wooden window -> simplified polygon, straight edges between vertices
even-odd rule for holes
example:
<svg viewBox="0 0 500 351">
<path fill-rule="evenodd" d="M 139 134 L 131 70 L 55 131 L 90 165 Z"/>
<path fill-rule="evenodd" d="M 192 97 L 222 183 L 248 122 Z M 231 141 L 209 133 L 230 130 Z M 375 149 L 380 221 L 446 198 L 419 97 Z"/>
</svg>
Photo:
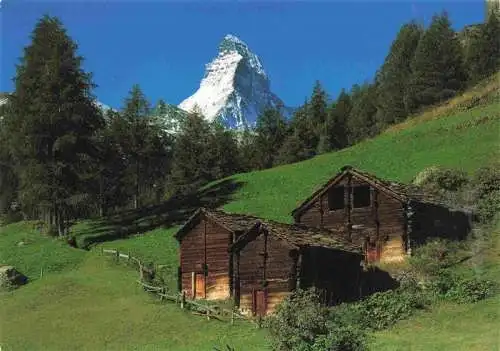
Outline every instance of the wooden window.
<svg viewBox="0 0 500 351">
<path fill-rule="evenodd" d="M 344 207 L 344 188 L 345 187 L 341 186 L 339 187 L 335 187 L 329 190 L 328 193 L 328 207 L 330 211 L 336 210 L 345 208 Z"/>
<path fill-rule="evenodd" d="M 368 207 L 371 205 L 371 198 L 370 187 L 368 186 L 358 186 L 353 188 L 353 208 L 357 208 Z"/>
</svg>

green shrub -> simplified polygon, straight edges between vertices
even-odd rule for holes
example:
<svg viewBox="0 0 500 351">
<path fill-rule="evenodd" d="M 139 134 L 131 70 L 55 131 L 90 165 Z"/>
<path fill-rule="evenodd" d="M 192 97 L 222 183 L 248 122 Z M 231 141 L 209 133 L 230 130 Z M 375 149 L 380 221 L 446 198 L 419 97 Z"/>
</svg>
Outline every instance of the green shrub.
<svg viewBox="0 0 500 351">
<path fill-rule="evenodd" d="M 476 214 L 480 222 L 484 223 L 488 223 L 494 218 L 496 214 L 500 212 L 500 190 L 495 190 L 486 194 L 481 198 L 477 201 L 477 205 Z"/>
<path fill-rule="evenodd" d="M 469 180 L 467 173 L 461 170 L 440 168 L 436 167 L 431 167 L 419 173 L 415 178 L 413 182 L 416 185 L 423 187 L 432 192 L 451 191 L 455 192 L 463 188 L 468 184 Z"/>
<path fill-rule="evenodd" d="M 412 315 L 416 310 L 425 308 L 429 302 L 426 295 L 421 291 L 416 289 L 399 289 L 376 293 L 359 302 L 351 304 L 345 304 L 333 309 L 333 320 L 339 320 L 348 325 L 356 325 L 364 329 L 377 330 L 381 330 L 393 325 L 398 321 L 405 319 Z"/>
<path fill-rule="evenodd" d="M 419 247 L 414 250 L 413 254 L 409 259 L 410 266 L 418 275 L 426 277 L 435 277 L 440 275 L 442 270 L 460 261 L 466 255 L 467 251 L 464 243 L 439 238 L 435 238 L 429 240 L 426 244 Z"/>
<path fill-rule="evenodd" d="M 452 300 L 459 303 L 473 303 L 484 299 L 494 295 L 497 289 L 496 284 L 492 281 L 475 278 L 470 279 L 466 279 L 465 278 L 454 280 L 454 281 L 450 289 L 445 293 L 445 298 Z"/>
<path fill-rule="evenodd" d="M 267 319 L 266 323 L 268 327 L 273 341 L 273 345 L 276 350 L 287 351 L 321 351 L 326 350 L 337 351 L 359 351 L 366 350 L 366 335 L 357 324 L 347 324 L 348 319 L 333 313 L 327 308 L 321 305 L 317 292 L 313 288 L 305 291 L 297 291 L 291 296 L 284 300 L 277 308 L 275 313 Z"/>
<path fill-rule="evenodd" d="M 314 343 L 313 350 L 318 351 L 363 351 L 368 350 L 366 333 L 362 331 L 359 327 L 351 325 L 342 325 L 330 323 L 328 334 L 318 336 Z"/>
<path fill-rule="evenodd" d="M 273 340 L 274 347 L 278 350 L 314 350 L 314 345 L 317 337 L 321 335 L 327 335 L 328 310 L 320 304 L 319 298 L 315 290 L 312 289 L 303 291 L 299 290 L 279 304 L 274 314 L 268 318 L 266 322 Z"/>
<path fill-rule="evenodd" d="M 473 303 L 484 299 L 494 295 L 497 291 L 498 287 L 496 283 L 492 281 L 476 278 L 468 278 L 448 270 L 443 270 L 440 275 L 431 281 L 428 287 L 433 294 L 439 298 L 459 303 Z"/>
<path fill-rule="evenodd" d="M 477 195 L 480 199 L 485 197 L 492 193 L 500 191 L 500 168 L 493 166 L 489 166 L 487 167 L 483 167 L 476 171 L 472 180 L 472 183 L 477 192 Z"/>
</svg>

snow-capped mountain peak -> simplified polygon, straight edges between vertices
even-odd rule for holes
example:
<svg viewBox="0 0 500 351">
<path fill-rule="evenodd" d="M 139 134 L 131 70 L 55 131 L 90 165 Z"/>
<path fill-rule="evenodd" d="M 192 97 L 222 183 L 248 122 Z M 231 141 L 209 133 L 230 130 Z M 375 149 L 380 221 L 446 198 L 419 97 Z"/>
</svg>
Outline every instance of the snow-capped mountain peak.
<svg viewBox="0 0 500 351">
<path fill-rule="evenodd" d="M 207 120 L 219 119 L 229 128 L 242 128 L 255 125 L 258 115 L 267 107 L 283 106 L 281 100 L 271 92 L 269 79 L 258 56 L 251 51 L 246 43 L 234 35 L 228 34 L 223 39 L 219 45 L 218 55 L 209 63 L 205 67 L 205 74 L 198 89 L 193 95 L 181 102 L 179 108 L 191 112 L 197 105 Z"/>
</svg>

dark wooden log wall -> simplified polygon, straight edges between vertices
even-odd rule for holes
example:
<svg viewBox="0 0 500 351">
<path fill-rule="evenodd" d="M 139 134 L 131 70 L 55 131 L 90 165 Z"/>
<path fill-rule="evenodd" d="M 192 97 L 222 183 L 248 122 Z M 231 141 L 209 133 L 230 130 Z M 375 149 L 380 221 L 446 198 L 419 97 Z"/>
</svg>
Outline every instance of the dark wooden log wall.
<svg viewBox="0 0 500 351">
<path fill-rule="evenodd" d="M 206 299 L 225 299 L 230 297 L 230 255 L 228 252 L 228 248 L 232 242 L 232 233 L 210 221 L 203 219 L 200 223 L 193 228 L 190 232 L 185 235 L 180 244 L 181 278 L 182 290 L 186 291 L 186 296 L 192 296 L 192 273 L 203 273 L 205 263 L 207 266 L 207 270 L 208 274 L 205 279 Z"/>
<path fill-rule="evenodd" d="M 354 301 L 360 297 L 360 293 L 359 288 L 361 281 L 362 268 L 359 263 L 363 260 L 361 256 L 321 247 L 311 247 L 303 250 L 302 256 L 301 279 L 301 288 L 306 289 L 312 287 L 316 287 L 319 291 L 324 304 L 333 305 L 343 302 Z"/>
<path fill-rule="evenodd" d="M 298 217 L 299 223 L 320 228 L 339 230 L 343 232 L 346 238 L 351 238 L 353 242 L 359 245 L 364 245 L 367 238 L 378 243 L 380 260 L 385 262 L 398 261 L 404 259 L 405 251 L 405 245 L 403 241 L 405 234 L 405 215 L 403 204 L 398 200 L 372 187 L 372 206 L 361 208 L 352 208 L 352 193 L 351 188 L 356 186 L 369 185 L 366 182 L 353 176 L 350 180 L 347 176 L 334 186 L 340 186 L 345 188 L 345 208 L 332 211 L 328 210 L 328 191 L 323 195 L 307 210 Z"/>
<path fill-rule="evenodd" d="M 267 306 L 266 310 L 268 314 L 272 313 L 278 304 L 293 290 L 295 276 L 294 272 L 296 258 L 290 253 L 294 251 L 287 244 L 280 240 L 276 239 L 270 235 L 261 234 L 254 240 L 248 243 L 239 253 L 239 271 L 237 272 L 239 284 L 239 292 L 235 295 L 239 295 L 239 307 L 241 312 L 245 314 L 252 314 L 253 310 L 253 295 L 256 290 L 265 290 Z"/>
<path fill-rule="evenodd" d="M 413 202 L 411 206 L 412 213 L 410 219 L 410 239 L 412 243 L 411 247 L 415 248 L 425 243 L 430 238 L 434 238 L 438 237 L 453 240 L 462 240 L 466 239 L 472 228 L 472 214 L 462 211 L 450 209 L 442 206 L 431 204 Z"/>
</svg>

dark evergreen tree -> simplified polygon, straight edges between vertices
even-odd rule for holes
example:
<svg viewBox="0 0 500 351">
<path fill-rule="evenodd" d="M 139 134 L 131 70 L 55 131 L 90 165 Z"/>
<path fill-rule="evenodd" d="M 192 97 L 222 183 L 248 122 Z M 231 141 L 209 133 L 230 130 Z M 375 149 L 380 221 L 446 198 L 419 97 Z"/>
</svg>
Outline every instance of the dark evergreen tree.
<svg viewBox="0 0 500 351">
<path fill-rule="evenodd" d="M 310 120 L 317 140 L 315 147 L 318 153 L 329 151 L 331 142 L 331 135 L 328 134 L 328 98 L 326 93 L 319 81 L 316 81 L 314 86 L 309 105 L 308 111 Z"/>
<path fill-rule="evenodd" d="M 151 113 L 152 111 L 149 102 L 138 85 L 134 85 L 125 101 L 124 107 L 122 112 L 125 130 L 122 129 L 123 134 L 122 143 L 122 148 L 128 160 L 127 167 L 127 182 L 132 191 L 134 209 L 151 202 L 158 200 L 159 193 L 164 186 L 165 176 L 170 164 L 170 146 L 171 142 L 168 135 L 164 132 L 160 123 Z"/>
<path fill-rule="evenodd" d="M 466 60 L 466 66 L 468 70 L 469 79 L 472 84 L 491 75 L 500 69 L 500 22 L 498 17 L 492 11 L 487 19 L 486 23 L 481 26 L 478 34 L 472 38 L 469 47 L 468 54 Z"/>
<path fill-rule="evenodd" d="M 212 174 L 212 157 L 210 153 L 211 139 L 210 126 L 198 110 L 196 109 L 190 113 L 181 121 L 180 130 L 176 138 L 173 155 L 172 177 L 172 181 L 177 190 L 181 192 L 186 192 L 197 189 L 202 185 L 213 179 Z"/>
<path fill-rule="evenodd" d="M 213 180 L 223 178 L 241 171 L 241 163 L 238 150 L 238 144 L 234 131 L 226 129 L 220 122 L 215 122 L 212 124 L 211 141 L 208 152 L 208 153 L 211 158 L 212 169 L 211 171 Z"/>
<path fill-rule="evenodd" d="M 123 147 L 128 129 L 128 125 L 123 117 L 118 112 L 111 110 L 107 110 L 105 118 L 107 122 L 106 126 L 101 132 L 99 136 L 100 145 L 100 155 L 99 172 L 96 177 L 98 180 L 98 188 L 96 192 L 99 194 L 97 202 L 100 216 L 106 215 L 115 210 L 122 209 L 124 204 L 126 204 L 133 195 L 126 183 L 127 167 L 128 158 Z"/>
<path fill-rule="evenodd" d="M 256 145 L 257 134 L 253 129 L 245 128 L 238 137 L 238 144 L 239 160 L 242 172 L 248 172 L 259 168 L 260 161 L 258 158 L 258 151 Z"/>
<path fill-rule="evenodd" d="M 17 69 L 15 79 L 15 90 L 9 98 L 9 108 L 4 120 L 9 140 L 8 145 L 19 181 L 19 199 L 25 211 L 32 216 L 38 215 L 57 228 L 59 235 L 63 235 L 68 227 L 68 220 L 77 215 L 82 208 L 87 206 L 93 194 L 89 194 L 93 180 L 90 176 L 96 164 L 95 159 L 96 155 L 95 140 L 96 133 L 103 125 L 103 118 L 94 101 L 91 91 L 94 86 L 90 75 L 81 69 L 82 57 L 77 55 L 77 46 L 67 34 L 61 23 L 57 18 L 45 16 L 37 22 L 31 37 L 31 42 L 24 50 L 24 55 Z"/>
<path fill-rule="evenodd" d="M 375 116 L 377 112 L 375 103 L 376 97 L 376 85 L 366 83 L 361 86 L 354 86 L 352 96 L 352 108 L 350 112 L 347 127 L 348 125 L 348 134 L 349 144 L 352 145 L 366 138 L 374 136 L 377 132 L 375 122 Z"/>
<path fill-rule="evenodd" d="M 434 16 L 431 24 L 422 36 L 417 46 L 413 60 L 411 63 L 411 76 L 409 81 L 407 94 L 405 104 L 407 111 L 414 112 L 420 108 L 441 102 L 452 97 L 464 88 L 467 77 L 465 73 L 463 61 L 463 54 L 459 40 L 451 27 L 451 24 L 446 13 Z"/>
<path fill-rule="evenodd" d="M 260 160 L 259 168 L 262 169 L 272 167 L 273 163 L 284 140 L 286 132 L 286 122 L 283 116 L 279 110 L 274 108 L 268 108 L 258 117 L 256 127 L 256 146 L 259 160 Z"/>
<path fill-rule="evenodd" d="M 330 150 L 338 150 L 344 148 L 348 145 L 348 130 L 347 123 L 352 109 L 351 96 L 343 89 L 342 89 L 336 101 L 330 108 L 328 118 L 328 134 L 330 137 Z"/>
<path fill-rule="evenodd" d="M 405 104 L 408 81 L 411 75 L 410 63 L 413 59 L 417 46 L 424 31 L 421 25 L 412 22 L 402 26 L 391 46 L 383 64 L 377 75 L 378 89 L 377 105 L 378 109 L 376 118 L 381 128 L 388 125 L 402 121 L 407 117 L 408 113 Z"/>
<path fill-rule="evenodd" d="M 319 139 L 316 133 L 315 126 L 309 114 L 309 102 L 306 100 L 304 104 L 299 108 L 295 112 L 290 123 L 288 132 L 282 147 L 280 148 L 275 164 L 281 164 L 295 162 L 313 157 L 317 152 L 317 148 Z"/>
</svg>

